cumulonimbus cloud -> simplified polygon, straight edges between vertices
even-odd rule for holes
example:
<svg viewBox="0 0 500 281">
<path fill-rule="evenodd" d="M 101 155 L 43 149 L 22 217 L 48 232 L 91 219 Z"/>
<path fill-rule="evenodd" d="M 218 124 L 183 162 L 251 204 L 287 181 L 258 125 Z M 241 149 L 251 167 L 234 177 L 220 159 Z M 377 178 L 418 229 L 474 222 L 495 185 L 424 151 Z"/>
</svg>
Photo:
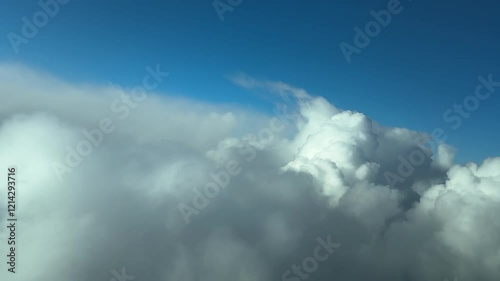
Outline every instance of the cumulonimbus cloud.
<svg viewBox="0 0 500 281">
<path fill-rule="evenodd" d="M 288 98 L 289 107 L 277 107 L 278 117 L 231 107 L 204 103 L 151 92 L 123 120 L 110 108 L 114 100 L 130 95 L 130 90 L 96 85 L 75 85 L 20 65 L 0 65 L 1 100 L 0 109 L 0 168 L 4 171 L 13 164 L 18 168 L 18 272 L 13 276 L 2 262 L 0 273 L 1 280 L 73 281 L 110 280 L 123 268 L 138 281 L 164 280 L 175 281 L 213 280 L 258 281 L 277 280 L 444 280 L 457 276 L 462 280 L 495 280 L 500 274 L 500 224 L 495 216 L 500 210 L 500 158 L 490 158 L 479 164 L 455 165 L 452 161 L 453 151 L 444 143 L 435 152 L 414 141 L 428 137 L 425 133 L 382 126 L 361 113 L 338 109 L 323 98 L 311 96 L 305 91 L 280 82 L 263 82 L 242 75 L 232 80 L 248 89 L 260 88 Z M 115 127 L 113 132 L 102 134 L 102 140 L 68 172 L 58 176 L 53 164 L 67 165 L 68 146 L 77 152 L 77 146 L 106 117 Z M 228 162 L 235 172 L 212 198 L 206 198 L 203 188 L 217 176 L 228 172 Z M 320 257 L 329 252 L 318 247 L 319 238 L 341 244 L 322 262 Z M 187 224 L 179 207 L 181 203 L 194 209 Z M 278 128 L 263 142 L 258 135 L 267 126 Z M 388 182 L 388 172 L 405 179 Z M 318 263 L 313 272 L 307 269 L 307 261 Z M 205 200 L 203 208 L 196 208 L 194 200 Z M 0 237 L 7 237 L 8 229 L 1 227 Z M 7 210 L 6 201 L 2 198 L 0 210 Z M 1 211 L 0 220 L 7 221 L 6 211 Z"/>
</svg>

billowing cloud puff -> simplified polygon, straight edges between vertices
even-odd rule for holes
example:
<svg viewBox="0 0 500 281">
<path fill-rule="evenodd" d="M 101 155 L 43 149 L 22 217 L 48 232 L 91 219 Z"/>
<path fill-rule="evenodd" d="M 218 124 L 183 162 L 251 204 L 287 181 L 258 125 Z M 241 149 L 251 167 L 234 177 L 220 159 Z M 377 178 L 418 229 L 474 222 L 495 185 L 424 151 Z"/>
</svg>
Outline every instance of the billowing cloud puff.
<svg viewBox="0 0 500 281">
<path fill-rule="evenodd" d="M 453 163 L 453 149 L 446 144 L 426 145 L 427 134 L 406 129 L 385 127 L 361 113 L 336 108 L 323 98 L 310 96 L 306 91 L 281 82 L 261 81 L 242 75 L 230 78 L 237 84 L 250 90 L 267 91 L 278 96 L 275 113 L 266 115 L 231 106 L 209 104 L 148 91 L 146 95 L 109 85 L 75 85 L 19 65 L 1 65 L 0 144 L 0 169 L 5 182 L 8 167 L 16 167 L 16 262 L 11 266 L 4 261 L 0 267 L 0 280 L 45 281 L 131 280 L 152 281 L 232 280 L 236 281 L 301 280 L 375 280 L 398 281 L 493 280 L 500 276 L 500 223 L 495 217 L 500 211 L 500 158 L 490 158 L 479 164 L 457 165 Z M 9 262 L 7 245 L 11 230 L 3 226 L 0 231 L 2 255 Z M 7 225 L 8 199 L 2 196 L 0 220 Z M 15 274 L 7 271 L 15 265 Z M 2 194 L 7 194 L 6 181 Z"/>
</svg>

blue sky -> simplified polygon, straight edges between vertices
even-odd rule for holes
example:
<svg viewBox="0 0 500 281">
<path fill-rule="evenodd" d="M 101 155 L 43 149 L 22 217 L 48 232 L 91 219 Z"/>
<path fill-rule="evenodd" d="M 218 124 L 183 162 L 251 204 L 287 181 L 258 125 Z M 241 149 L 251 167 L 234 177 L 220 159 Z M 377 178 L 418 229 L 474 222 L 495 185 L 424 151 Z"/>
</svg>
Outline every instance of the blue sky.
<svg viewBox="0 0 500 281">
<path fill-rule="evenodd" d="M 474 93 L 480 75 L 486 77 L 492 73 L 494 81 L 500 81 L 500 22 L 497 17 L 500 5 L 497 1 L 458 1 L 454 2 L 402 0 L 403 12 L 393 16 L 391 20 L 360 54 L 352 55 L 352 63 L 347 63 L 338 45 L 342 42 L 353 44 L 355 26 L 363 27 L 373 19 L 369 11 L 386 9 L 388 1 L 356 1 L 350 0 L 328 1 L 255 1 L 245 0 L 232 11 L 224 13 L 224 21 L 220 20 L 211 1 L 192 0 L 136 1 L 95 1 L 71 0 L 26 44 L 19 45 L 19 53 L 15 53 L 7 37 L 10 31 L 21 35 L 22 17 L 30 19 L 41 9 L 37 2 L 6 0 L 0 10 L 2 21 L 0 31 L 4 36 L 0 43 L 0 61 L 17 62 L 52 73 L 73 82 L 106 84 L 110 82 L 126 86 L 137 85 L 144 75 L 144 66 L 159 64 L 171 74 L 168 82 L 161 85 L 160 91 L 216 102 L 235 103 L 258 110 L 267 111 L 273 106 L 260 96 L 236 86 L 224 77 L 243 72 L 259 79 L 281 81 L 303 88 L 313 95 L 321 95 L 340 108 L 361 111 L 382 124 L 430 132 L 437 127 L 443 128 L 449 136 L 447 142 L 458 148 L 458 162 L 481 161 L 486 157 L 500 155 L 499 143 L 500 137 L 500 88 L 455 130 L 442 117 L 445 111 Z"/>
</svg>

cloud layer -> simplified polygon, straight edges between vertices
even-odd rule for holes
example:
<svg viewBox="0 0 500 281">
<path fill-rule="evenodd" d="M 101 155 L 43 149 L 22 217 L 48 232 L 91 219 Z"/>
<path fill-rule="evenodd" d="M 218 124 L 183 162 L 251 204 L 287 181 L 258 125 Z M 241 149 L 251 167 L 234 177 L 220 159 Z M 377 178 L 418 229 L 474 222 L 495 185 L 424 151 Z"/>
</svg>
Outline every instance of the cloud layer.
<svg viewBox="0 0 500 281">
<path fill-rule="evenodd" d="M 75 85 L 21 65 L 0 65 L 1 100 L 0 109 L 0 168 L 4 171 L 13 164 L 18 168 L 18 262 L 15 276 L 7 271 L 5 262 L 0 268 L 0 280 L 64 281 L 112 280 L 122 269 L 136 280 L 203 281 L 334 280 L 439 281 L 457 276 L 461 280 L 495 280 L 500 274 L 500 223 L 496 217 L 500 210 L 500 158 L 490 158 L 479 164 L 472 163 L 462 166 L 453 164 L 453 150 L 443 143 L 434 151 L 416 141 L 428 138 L 427 134 L 406 129 L 384 127 L 363 114 L 337 108 L 322 98 L 280 82 L 259 81 L 242 75 L 232 78 L 234 82 L 248 89 L 266 90 L 283 98 L 276 106 L 276 115 L 265 115 L 235 107 L 216 105 L 149 92 L 144 100 L 127 103 L 124 98 L 132 96 L 131 91 L 111 86 Z M 341 244 L 332 253 L 321 247 L 320 240 Z M 0 221 L 7 221 L 7 200 L 1 199 Z M 130 107 L 127 116 L 113 109 L 113 103 Z M 2 226 L 0 233 L 3 250 L 9 230 Z M 107 120 L 108 133 L 101 130 L 102 120 Z M 329 252 L 327 260 L 314 258 Z"/>
</svg>

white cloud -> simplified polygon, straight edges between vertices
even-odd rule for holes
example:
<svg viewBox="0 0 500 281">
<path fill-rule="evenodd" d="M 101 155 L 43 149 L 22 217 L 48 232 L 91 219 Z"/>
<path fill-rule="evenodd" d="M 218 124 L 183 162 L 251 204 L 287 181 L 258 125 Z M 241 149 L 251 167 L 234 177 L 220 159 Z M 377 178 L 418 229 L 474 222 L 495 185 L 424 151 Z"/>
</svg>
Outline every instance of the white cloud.
<svg viewBox="0 0 500 281">
<path fill-rule="evenodd" d="M 400 160 L 420 146 L 415 141 L 428 135 L 401 128 L 386 128 L 361 113 L 340 110 L 323 99 L 281 82 L 260 81 L 247 76 L 238 76 L 232 80 L 245 88 L 269 91 L 287 98 L 288 110 L 295 107 L 294 118 L 281 118 L 289 123 L 283 133 L 275 133 L 273 140 L 249 147 L 245 135 L 259 132 L 272 116 L 153 93 L 122 121 L 110 108 L 112 101 L 129 91 L 96 85 L 75 85 L 22 66 L 0 65 L 0 122 L 0 169 L 5 172 L 9 165 L 17 165 L 19 172 L 18 274 L 7 273 L 5 262 L 0 267 L 0 279 L 29 281 L 106 280 L 113 278 L 112 271 L 123 268 L 138 280 L 239 280 L 281 280 L 283 272 L 310 255 L 316 245 L 316 238 L 330 235 L 341 247 L 311 275 L 313 280 L 441 280 L 456 275 L 461 280 L 495 280 L 500 274 L 500 224 L 495 216 L 500 210 L 500 158 L 489 158 L 481 164 L 454 165 L 452 148 L 443 143 L 433 161 L 429 155 L 403 183 L 390 187 L 384 176 L 385 171 L 397 171 Z M 64 162 L 67 155 L 66 146 L 73 146 L 83 138 L 82 130 L 95 128 L 102 118 L 109 118 L 115 122 L 117 130 L 104 136 L 104 141 L 60 182 L 49 164 L 55 161 Z M 200 189 L 210 181 L 210 172 L 221 170 L 230 160 L 238 162 L 242 172 L 230 178 L 230 183 L 186 224 L 178 208 L 180 202 L 192 204 L 195 188 Z M 7 228 L 1 227 L 0 237 L 7 237 Z M 1 211 L 0 220 L 6 222 L 6 211 Z M 3 199 L 0 210 L 8 209 Z"/>
</svg>

